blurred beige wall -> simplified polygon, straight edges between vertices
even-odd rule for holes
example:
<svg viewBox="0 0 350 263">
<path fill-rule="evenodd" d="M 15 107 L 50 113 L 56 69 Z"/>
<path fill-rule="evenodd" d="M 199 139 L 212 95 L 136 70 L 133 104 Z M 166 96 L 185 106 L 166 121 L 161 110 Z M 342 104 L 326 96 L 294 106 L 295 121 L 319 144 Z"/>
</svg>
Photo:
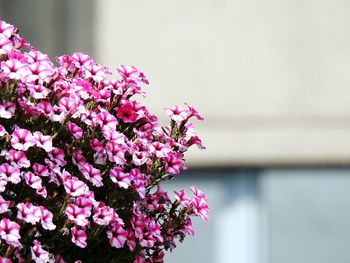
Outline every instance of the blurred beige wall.
<svg viewBox="0 0 350 263">
<path fill-rule="evenodd" d="M 207 147 L 206 151 L 192 150 L 187 158 L 191 166 L 294 164 L 350 164 L 350 76 L 349 72 L 350 44 L 349 28 L 350 22 L 350 2 L 337 0 L 268 0 L 264 1 L 212 0 L 188 0 L 184 1 L 144 0 L 100 0 L 80 1 L 74 0 L 69 6 L 69 14 L 63 11 L 68 4 L 42 12 L 38 9 L 28 22 L 19 25 L 24 33 L 36 30 L 39 40 L 43 37 L 68 51 L 78 50 L 91 54 L 92 46 L 98 62 L 113 67 L 120 64 L 132 64 L 144 71 L 152 83 L 147 89 L 149 96 L 144 101 L 155 113 L 160 114 L 162 123 L 166 123 L 166 115 L 161 110 L 165 107 L 186 102 L 196 106 L 207 119 L 202 123 L 197 123 L 198 131 Z M 62 16 L 59 29 L 66 31 L 67 38 L 62 42 L 37 29 L 43 27 L 44 15 L 49 11 L 57 17 Z M 0 12 L 5 18 L 9 13 L 18 23 L 27 8 L 18 9 L 18 5 L 25 4 L 20 1 L 1 2 L 1 7 L 14 12 L 6 13 Z M 30 1 L 38 5 L 41 1 Z M 75 17 L 74 10 L 80 10 Z M 50 23 L 46 27 L 54 28 Z M 81 30 L 82 25 L 86 30 Z"/>
<path fill-rule="evenodd" d="M 203 152 L 192 150 L 187 160 L 194 165 L 204 165 L 317 164 L 321 163 L 334 164 L 350 163 L 350 37 L 349 33 L 350 19 L 350 2 L 341 0 L 270 0 L 266 1 L 210 0 L 165 1 L 161 0 L 132 0 L 128 1 L 98 0 L 96 6 L 95 42 L 97 61 L 112 67 L 122 63 L 135 65 L 146 73 L 150 80 L 149 95 L 145 102 L 156 112 L 160 112 L 164 107 L 186 101 L 196 106 L 207 119 L 198 125 L 198 129 L 208 149 Z"/>
</svg>

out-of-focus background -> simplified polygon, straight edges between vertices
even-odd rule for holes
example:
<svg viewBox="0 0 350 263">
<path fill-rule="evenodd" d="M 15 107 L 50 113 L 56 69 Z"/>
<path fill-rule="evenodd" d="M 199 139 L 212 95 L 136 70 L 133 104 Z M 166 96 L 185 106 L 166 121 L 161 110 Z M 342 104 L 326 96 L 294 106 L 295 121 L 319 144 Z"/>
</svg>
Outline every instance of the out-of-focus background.
<svg viewBox="0 0 350 263">
<path fill-rule="evenodd" d="M 127 1 L 115 0 L 0 0 L 0 18 L 20 28 L 23 36 L 38 49 L 49 54 L 53 58 L 57 55 L 79 51 L 92 55 L 98 63 L 110 66 L 113 71 L 118 64 L 134 65 L 146 73 L 151 82 L 146 99 L 142 99 L 160 118 L 161 124 L 167 121 L 163 108 L 184 102 L 195 105 L 205 118 L 204 123 L 196 123 L 197 129 L 207 147 L 206 151 L 192 150 L 187 157 L 189 169 L 164 186 L 168 189 L 178 189 L 196 185 L 208 195 L 210 209 L 210 223 L 195 222 L 196 237 L 186 239 L 174 252 L 167 255 L 166 262 L 237 263 L 309 263 L 350 262 L 350 33 L 350 2 L 341 0 L 267 0 L 263 1 L 215 0 L 131 0 Z"/>
</svg>

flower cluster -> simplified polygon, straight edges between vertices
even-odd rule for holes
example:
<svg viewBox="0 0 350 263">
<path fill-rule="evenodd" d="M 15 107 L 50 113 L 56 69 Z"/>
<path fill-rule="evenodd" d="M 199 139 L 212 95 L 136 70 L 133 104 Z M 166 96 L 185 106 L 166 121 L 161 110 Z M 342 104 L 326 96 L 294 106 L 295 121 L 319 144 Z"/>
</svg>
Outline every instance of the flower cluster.
<svg viewBox="0 0 350 263">
<path fill-rule="evenodd" d="M 160 182 L 172 178 L 185 167 L 184 154 L 191 145 L 204 148 L 189 118 L 203 119 L 193 106 L 167 108 L 166 112 L 171 119 L 169 126 L 159 127 L 156 116 L 152 115 L 145 106 L 133 99 L 134 94 L 146 95 L 141 86 L 148 83 L 146 76 L 135 67 L 122 65 L 116 69 L 121 78 L 111 81 L 109 69 L 94 62 L 90 56 L 75 52 L 72 56 L 65 55 L 56 58 L 58 66 L 53 65 L 48 56 L 36 50 L 18 35 L 18 29 L 0 20 L 0 262 L 129 262 L 163 262 L 164 250 L 175 249 L 177 239 L 182 241 L 186 235 L 193 235 L 191 216 L 197 216 L 207 221 L 208 207 L 206 197 L 195 187 L 191 187 L 192 195 L 188 197 L 184 190 L 175 191 L 173 198 L 161 188 Z"/>
</svg>

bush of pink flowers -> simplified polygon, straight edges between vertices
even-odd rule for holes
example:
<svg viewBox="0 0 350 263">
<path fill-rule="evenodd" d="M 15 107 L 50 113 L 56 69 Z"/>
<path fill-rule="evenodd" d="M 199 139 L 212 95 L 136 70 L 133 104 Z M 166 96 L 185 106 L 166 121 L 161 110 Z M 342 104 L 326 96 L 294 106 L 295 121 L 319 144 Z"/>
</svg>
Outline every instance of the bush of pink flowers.
<svg viewBox="0 0 350 263">
<path fill-rule="evenodd" d="M 162 127 L 158 125 L 157 118 L 132 97 L 137 94 L 146 95 L 140 85 L 149 83 L 145 75 L 134 67 L 122 65 L 116 69 L 121 78 L 110 80 L 108 68 L 97 64 L 89 56 L 79 53 L 57 57 L 58 66 L 54 65 L 46 55 L 36 50 L 20 37 L 17 28 L 0 20 L 0 262 L 164 262 L 164 250 L 174 250 L 177 241 L 182 241 L 186 235 L 194 235 L 191 221 L 192 215 L 208 220 L 208 207 L 205 195 L 195 187 L 191 187 L 192 194 L 188 197 L 184 190 L 175 191 L 171 196 L 161 188 L 160 182 L 172 178 L 184 168 L 184 154 L 192 144 L 204 149 L 189 118 L 203 119 L 192 106 L 166 108 L 166 112 L 170 118 L 170 125 Z"/>
</svg>

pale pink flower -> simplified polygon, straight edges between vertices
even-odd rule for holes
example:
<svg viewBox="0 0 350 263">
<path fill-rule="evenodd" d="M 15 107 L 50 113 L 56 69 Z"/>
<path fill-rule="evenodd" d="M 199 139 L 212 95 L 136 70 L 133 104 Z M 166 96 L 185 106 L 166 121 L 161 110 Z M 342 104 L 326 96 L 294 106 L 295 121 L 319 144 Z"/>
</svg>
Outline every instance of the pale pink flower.
<svg viewBox="0 0 350 263">
<path fill-rule="evenodd" d="M 40 205 L 39 210 L 41 214 L 41 223 L 43 228 L 49 230 L 53 230 L 57 227 L 56 226 L 53 222 L 53 214 L 49 210 L 42 206 L 41 207 Z"/>
<path fill-rule="evenodd" d="M 136 238 L 134 232 L 131 230 L 127 230 L 128 233 L 126 242 L 128 247 L 130 251 L 134 251 L 134 250 L 136 247 Z"/>
<path fill-rule="evenodd" d="M 93 218 L 94 222 L 99 225 L 109 225 L 112 220 L 113 220 L 115 216 L 115 212 L 114 209 L 108 206 L 104 206 L 96 208 L 97 211 L 94 213 Z"/>
<path fill-rule="evenodd" d="M 9 211 L 9 208 L 8 210 L 10 203 L 11 205 L 11 201 L 6 201 L 0 194 L 0 214 L 1 214 L 5 213 Z"/>
<path fill-rule="evenodd" d="M 72 239 L 71 239 L 73 243 L 77 245 L 78 247 L 85 248 L 87 245 L 87 241 L 86 243 L 87 237 L 87 236 L 84 230 L 80 229 L 75 226 L 71 228 Z"/>
<path fill-rule="evenodd" d="M 155 242 L 157 241 L 156 238 L 153 237 L 151 233 L 147 232 L 148 233 L 144 233 L 140 238 L 140 241 L 139 242 L 142 247 L 150 248 L 154 246 Z"/>
<path fill-rule="evenodd" d="M 46 64 L 48 66 L 52 65 L 52 64 L 48 55 L 44 54 L 39 51 L 34 50 L 28 51 L 30 52 L 25 53 L 25 55 L 29 63 L 41 62 L 42 64 Z"/>
<path fill-rule="evenodd" d="M 52 76 L 55 72 L 52 66 L 46 62 L 39 61 L 37 62 L 32 63 L 29 65 L 29 69 L 31 72 L 31 74 L 27 76 L 26 81 L 31 82 L 38 81 L 36 80 L 45 81 L 49 81 Z M 47 96 L 48 92 L 45 96 L 41 98 L 45 98 Z M 49 90 L 44 91 L 47 92 L 45 91 L 49 92 Z M 45 93 L 41 94 L 44 95 L 44 94 Z"/>
<path fill-rule="evenodd" d="M 16 105 L 16 104 L 9 102 L 5 100 L 0 104 L 0 118 L 9 119 L 13 117 L 15 113 Z"/>
<path fill-rule="evenodd" d="M 23 129 L 17 127 L 12 134 L 11 142 L 11 146 L 15 149 L 17 150 L 24 151 L 28 150 L 28 148 L 34 146 L 36 143 L 36 141 L 32 134 L 29 130 Z"/>
<path fill-rule="evenodd" d="M 174 106 L 170 108 L 165 108 L 165 110 L 167 114 L 170 118 L 176 122 L 180 122 L 186 120 L 188 116 L 188 112 L 187 110 L 182 108 L 178 106 Z"/>
<path fill-rule="evenodd" d="M 3 127 L 0 123 L 0 137 L 4 136 L 8 134 L 4 127 L 4 125 Z"/>
<path fill-rule="evenodd" d="M 85 66 L 93 62 L 93 59 L 89 56 L 80 52 L 75 52 L 72 56 L 71 58 L 73 63 L 77 66 L 79 67 L 81 66 Z"/>
<path fill-rule="evenodd" d="M 175 199 L 176 199 L 178 204 L 180 204 L 185 207 L 189 207 L 190 205 L 191 199 L 185 195 L 187 194 L 185 192 L 182 188 L 181 190 L 177 192 L 178 191 L 174 191 Z"/>
<path fill-rule="evenodd" d="M 167 145 L 164 144 L 160 142 L 151 142 L 153 143 L 149 145 L 149 149 L 151 153 L 156 155 L 156 157 L 161 158 L 162 158 L 166 157 L 171 150 L 171 148 Z"/>
<path fill-rule="evenodd" d="M 17 246 L 15 247 L 20 246 L 19 240 L 21 237 L 19 233 L 20 227 L 20 225 L 6 218 L 3 218 L 0 222 L 0 236 L 7 244 Z"/>
<path fill-rule="evenodd" d="M 12 51 L 13 47 L 13 45 L 11 41 L 5 36 L 3 35 L 5 34 L 0 33 L 0 54 L 5 54 Z M 1 76 L 1 72 L 0 74 Z"/>
<path fill-rule="evenodd" d="M 99 187 L 103 186 L 102 178 L 100 170 L 95 168 L 90 164 L 88 163 L 84 163 L 86 164 L 80 164 L 79 169 L 82 173 L 84 175 L 85 179 L 92 183 L 94 186 Z"/>
<path fill-rule="evenodd" d="M 125 135 L 119 132 L 112 129 L 104 129 L 102 130 L 104 138 L 108 141 L 115 144 L 121 145 L 125 145 L 126 138 Z"/>
<path fill-rule="evenodd" d="M 36 189 L 41 189 L 43 187 L 42 184 L 42 179 L 38 176 L 34 174 L 31 172 L 23 172 L 22 175 L 24 178 L 28 186 L 29 185 L 31 188 Z"/>
<path fill-rule="evenodd" d="M 170 152 L 167 157 L 164 158 L 165 164 L 165 171 L 171 174 L 176 174 L 180 173 L 180 169 L 183 168 L 184 168 L 184 162 L 182 158 L 182 154 L 173 152 Z"/>
<path fill-rule="evenodd" d="M 34 240 L 33 243 L 33 247 L 32 245 L 31 250 L 32 260 L 36 263 L 43 263 L 50 262 L 50 256 L 49 252 L 43 249 L 40 242 L 38 240 Z"/>
<path fill-rule="evenodd" d="M 108 74 L 110 74 L 109 70 L 107 67 L 101 66 L 92 62 L 84 66 L 84 71 L 83 71 L 86 78 L 90 78 L 90 77 L 95 81 L 101 81 L 104 79 L 106 79 Z"/>
<path fill-rule="evenodd" d="M 117 68 L 118 73 L 120 74 L 124 81 L 129 82 L 133 82 L 135 83 L 142 82 L 146 84 L 149 84 L 149 82 L 143 73 L 136 68 L 137 67 L 131 66 L 122 65 Z"/>
<path fill-rule="evenodd" d="M 106 148 L 108 159 L 109 161 L 118 165 L 122 165 L 126 163 L 125 154 L 125 148 L 123 147 L 121 147 L 121 145 L 111 141 L 107 143 Z"/>
<path fill-rule="evenodd" d="M 81 139 L 83 135 L 83 130 L 79 126 L 72 122 L 68 122 L 67 129 L 68 127 L 68 129 L 71 133 L 75 139 Z"/>
<path fill-rule="evenodd" d="M 11 162 L 11 164 L 19 168 L 26 168 L 30 167 L 30 162 L 27 158 L 24 152 L 22 151 L 10 150 L 5 154 L 5 158 L 9 161 Z"/>
<path fill-rule="evenodd" d="M 81 196 L 77 197 L 74 203 L 74 204 L 78 206 L 78 207 L 83 209 L 86 216 L 89 217 L 91 216 L 91 212 L 93 205 L 95 205 L 96 202 L 91 194 L 93 192 L 90 192 L 86 194 Z"/>
<path fill-rule="evenodd" d="M 104 147 L 103 145 L 98 139 L 94 138 L 90 141 L 90 145 L 92 149 L 98 153 L 100 153 L 100 154 L 104 152 Z"/>
<path fill-rule="evenodd" d="M 109 172 L 109 175 L 113 183 L 117 184 L 118 186 L 126 189 L 130 186 L 131 182 L 131 175 L 128 173 L 123 173 L 123 169 L 120 167 L 116 166 L 116 167 L 111 168 Z"/>
<path fill-rule="evenodd" d="M 17 184 L 21 181 L 20 172 L 19 168 L 12 166 L 7 163 L 4 163 L 0 165 L 0 177 L 6 178 L 6 180 L 12 182 L 13 184 Z"/>
<path fill-rule="evenodd" d="M 107 237 L 109 238 L 109 242 L 112 247 L 120 248 L 123 247 L 126 241 L 128 233 L 119 223 L 113 223 L 110 229 L 108 230 L 107 231 Z"/>
<path fill-rule="evenodd" d="M 0 263 L 12 263 L 12 262 L 9 258 L 5 258 L 0 256 Z"/>
<path fill-rule="evenodd" d="M 83 182 L 79 180 L 75 177 L 72 177 L 72 178 L 65 181 L 64 183 L 64 187 L 66 191 L 69 195 L 74 196 L 74 197 L 86 194 L 89 190 L 88 186 Z"/>
<path fill-rule="evenodd" d="M 61 166 L 65 166 L 67 162 L 65 160 L 65 155 L 63 150 L 59 148 L 55 148 L 51 151 L 50 151 L 48 155 L 52 161 L 54 161 L 57 165 Z"/>
<path fill-rule="evenodd" d="M 204 119 L 198 111 L 192 106 L 186 103 L 185 104 L 188 108 L 188 116 L 187 118 L 195 117 L 199 120 L 204 120 Z"/>
<path fill-rule="evenodd" d="M 37 99 L 45 99 L 48 95 L 50 92 L 50 90 L 43 86 L 42 85 L 28 84 L 29 93 L 32 98 Z"/>
<path fill-rule="evenodd" d="M 192 185 L 191 189 L 194 195 L 194 196 L 191 201 L 191 203 L 194 213 L 201 218 L 206 221 L 208 221 L 208 207 L 207 200 L 203 192 L 202 192 L 197 188 L 193 186 Z"/>
<path fill-rule="evenodd" d="M 110 129 L 115 130 L 118 123 L 117 119 L 111 114 L 107 111 L 103 111 L 98 114 L 97 114 L 95 122 L 103 129 Z"/>
<path fill-rule="evenodd" d="M 41 102 L 40 102 L 36 105 L 36 109 L 40 112 L 47 116 L 49 116 L 50 115 L 52 110 L 52 106 L 49 102 L 43 101 Z"/>
<path fill-rule="evenodd" d="M 148 158 L 148 153 L 147 153 L 144 151 L 135 151 L 132 155 L 132 161 L 136 166 L 140 166 L 147 162 Z"/>
<path fill-rule="evenodd" d="M 38 163 L 34 163 L 32 166 L 32 168 L 35 174 L 43 177 L 47 177 L 49 176 L 49 172 L 46 166 L 43 165 Z"/>
<path fill-rule="evenodd" d="M 72 161 L 74 165 L 79 166 L 84 165 L 86 162 L 86 158 L 84 156 L 82 151 L 80 150 L 75 151 L 72 155 Z"/>
<path fill-rule="evenodd" d="M 12 25 L 0 20 L 0 33 L 4 35 L 5 37 L 10 38 L 14 32 L 15 31 L 15 27 Z"/>
<path fill-rule="evenodd" d="M 0 66 L 1 68 L 4 76 L 11 79 L 18 80 L 25 79 L 29 74 L 30 76 L 31 72 L 29 69 L 28 64 L 22 62 L 16 59 L 8 59 L 10 60 L 0 62 Z"/>
<path fill-rule="evenodd" d="M 81 208 L 76 205 L 72 204 L 71 204 L 66 207 L 65 212 L 69 220 L 73 221 L 76 225 L 82 226 L 86 226 L 89 222 L 87 218 L 89 216 L 85 210 Z"/>
<path fill-rule="evenodd" d="M 28 202 L 24 203 L 20 203 L 16 206 L 17 208 L 17 218 L 33 225 L 34 225 L 40 221 L 41 219 L 41 213 L 40 209 L 36 206 L 35 206 Z"/>
<path fill-rule="evenodd" d="M 43 135 L 41 132 L 37 131 L 33 133 L 33 135 L 35 139 L 37 147 L 44 149 L 46 152 L 50 152 L 54 149 L 52 145 L 52 137 L 48 135 Z"/>
<path fill-rule="evenodd" d="M 66 113 L 71 113 L 76 110 L 77 107 L 81 104 L 81 100 L 80 99 L 77 95 L 73 94 L 72 94 L 68 97 L 64 97 L 59 101 L 58 105 L 61 110 Z"/>
</svg>

